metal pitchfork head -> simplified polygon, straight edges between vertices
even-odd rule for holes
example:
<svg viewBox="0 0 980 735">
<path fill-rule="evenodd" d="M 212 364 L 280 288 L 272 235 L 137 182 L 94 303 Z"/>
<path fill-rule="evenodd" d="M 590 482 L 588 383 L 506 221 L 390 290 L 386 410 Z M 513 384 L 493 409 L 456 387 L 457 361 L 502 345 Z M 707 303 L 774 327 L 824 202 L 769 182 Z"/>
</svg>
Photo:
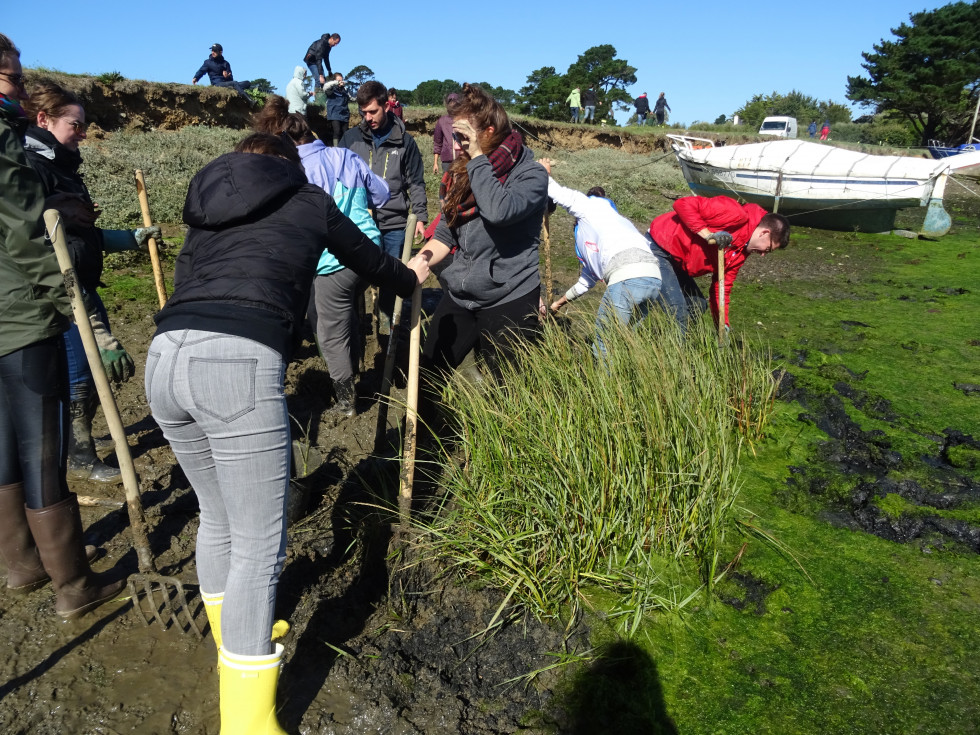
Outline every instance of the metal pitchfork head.
<svg viewBox="0 0 980 735">
<path fill-rule="evenodd" d="M 175 577 L 167 576 L 154 573 L 140 573 L 129 575 L 128 588 L 133 604 L 134 610 L 148 627 L 155 618 L 163 630 L 168 629 L 164 618 L 168 616 L 174 627 L 184 633 L 191 629 L 199 640 L 203 638 L 188 604 L 182 582 Z M 180 620 L 179 613 L 182 609 L 188 622 L 187 630 Z M 149 613 L 140 598 L 139 589 L 141 586 Z"/>
</svg>

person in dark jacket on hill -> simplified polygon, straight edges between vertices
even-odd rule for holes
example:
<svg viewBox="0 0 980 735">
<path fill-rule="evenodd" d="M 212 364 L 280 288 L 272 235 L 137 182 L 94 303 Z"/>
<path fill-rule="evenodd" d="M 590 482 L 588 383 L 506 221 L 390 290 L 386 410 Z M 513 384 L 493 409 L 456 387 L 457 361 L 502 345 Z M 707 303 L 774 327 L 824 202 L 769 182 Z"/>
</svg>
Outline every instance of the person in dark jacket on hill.
<svg viewBox="0 0 980 735">
<path fill-rule="evenodd" d="M 32 123 L 26 134 L 25 145 L 28 160 L 40 178 L 46 196 L 62 193 L 76 196 L 87 209 L 84 220 L 65 222 L 69 251 L 107 375 L 112 381 L 125 382 L 135 373 L 135 363 L 123 346 L 111 333 L 106 309 L 98 293 L 103 270 L 103 252 L 119 252 L 145 246 L 150 237 L 161 238 L 159 226 L 133 230 L 104 230 L 94 225 L 100 211 L 92 201 L 85 183 L 78 170 L 82 162 L 78 143 L 86 138 L 85 112 L 76 96 L 51 81 L 42 81 L 34 86 L 27 106 Z M 69 374 L 71 431 L 69 435 L 68 472 L 72 478 L 111 482 L 120 480 L 120 471 L 102 462 L 96 454 L 92 433 L 92 423 L 98 404 L 96 388 L 77 326 L 73 325 L 64 335 Z"/>
<path fill-rule="evenodd" d="M 327 77 L 333 76 L 329 57 L 331 49 L 340 43 L 341 39 L 340 35 L 336 33 L 325 33 L 310 45 L 303 59 L 307 65 L 312 76 L 321 85 L 327 84 Z"/>
<path fill-rule="evenodd" d="M 239 82 L 234 80 L 230 64 L 223 56 L 223 47 L 217 43 L 210 46 L 210 55 L 203 63 L 192 79 L 192 84 L 196 85 L 200 79 L 207 75 L 212 86 L 233 88 L 242 97 L 249 99 L 245 92 L 251 85 L 249 81 Z"/>
<path fill-rule="evenodd" d="M 646 119 L 650 111 L 649 100 L 648 102 L 647 93 L 644 93 L 634 100 L 634 105 L 639 125 L 646 125 Z"/>
<path fill-rule="evenodd" d="M 18 50 L 6 35 L 0 34 L 0 192 L 0 336 L 0 553 L 7 567 L 7 589 L 23 593 L 51 582 L 56 594 L 55 611 L 68 620 L 118 596 L 126 581 L 93 572 L 89 563 L 96 549 L 85 546 L 77 497 L 67 487 L 65 464 L 68 395 L 66 359 L 61 335 L 68 327 L 71 308 L 55 255 L 46 241 L 42 214 L 47 204 L 39 177 L 28 163 L 21 140 L 29 119 L 19 103 L 27 99 Z"/>
<path fill-rule="evenodd" d="M 590 85 L 582 94 L 582 103 L 584 110 L 583 118 L 582 119 L 583 123 L 588 121 L 595 122 L 595 109 L 597 105 L 597 94 L 594 85 Z"/>
<path fill-rule="evenodd" d="M 653 110 L 657 120 L 658 125 L 664 125 L 666 111 L 670 111 L 670 107 L 665 98 L 665 93 L 661 92 L 655 103 Z"/>
<path fill-rule="evenodd" d="M 385 255 L 346 217 L 323 189 L 307 181 L 296 147 L 286 136 L 255 133 L 205 167 L 191 181 L 182 214 L 189 231 L 175 266 L 173 296 L 156 316 L 157 330 L 148 352 L 144 386 L 151 411 L 199 499 L 200 513 L 196 558 L 201 594 L 218 650 L 221 728 L 222 733 L 283 733 L 276 720 L 275 696 L 283 646 L 270 641 L 278 580 L 285 559 L 286 539 L 285 509 L 290 473 L 290 426 L 284 390 L 285 372 L 294 344 L 298 342 L 318 259 L 325 248 L 356 273 L 407 298 L 428 275 L 427 263 L 418 257 L 407 266 Z"/>
<path fill-rule="evenodd" d="M 417 215 L 416 236 L 423 235 L 428 217 L 422 156 L 414 140 L 407 132 L 404 123 L 385 109 L 387 101 L 387 88 L 379 82 L 372 80 L 361 85 L 355 98 L 362 117 L 362 123 L 347 131 L 341 140 L 340 145 L 351 149 L 367 162 L 374 173 L 383 178 L 389 186 L 391 197 L 387 204 L 375 209 L 375 217 L 382 236 L 382 249 L 392 257 L 400 257 L 404 242 L 404 230 L 410 209 Z M 395 294 L 385 288 L 379 292 L 379 332 L 385 335 L 389 332 Z"/>
<path fill-rule="evenodd" d="M 334 76 L 334 82 L 327 93 L 327 119 L 330 123 L 332 128 L 332 143 L 334 147 L 338 147 L 343 136 L 348 128 L 350 117 L 350 110 L 349 105 L 351 100 L 342 74 L 338 72 Z"/>
<path fill-rule="evenodd" d="M 718 287 L 725 288 L 725 315 L 720 315 L 727 327 L 731 290 L 738 272 L 750 254 L 762 256 L 789 245 L 790 223 L 783 215 L 767 213 L 761 206 L 750 203 L 742 205 L 726 196 L 708 197 L 689 196 L 675 200 L 672 211 L 661 215 L 651 222 L 649 233 L 653 241 L 651 249 L 660 262 L 662 284 L 660 294 L 660 303 L 672 311 L 682 329 L 709 307 L 717 325 L 718 319 Z M 705 299 L 694 279 L 707 274 L 712 275 L 710 304 L 705 304 Z M 725 284 L 719 284 L 717 268 L 717 254 L 719 246 L 725 250 Z M 717 244 L 708 244 L 709 239 L 715 240 Z"/>
</svg>

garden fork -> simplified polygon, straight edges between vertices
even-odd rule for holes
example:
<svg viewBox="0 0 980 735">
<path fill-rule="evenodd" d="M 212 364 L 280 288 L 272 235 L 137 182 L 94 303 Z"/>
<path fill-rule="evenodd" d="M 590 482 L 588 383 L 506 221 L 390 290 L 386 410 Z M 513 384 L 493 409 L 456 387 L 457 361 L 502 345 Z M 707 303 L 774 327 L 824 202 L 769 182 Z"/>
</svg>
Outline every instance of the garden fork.
<svg viewBox="0 0 980 735">
<path fill-rule="evenodd" d="M 131 530 L 140 573 L 129 576 L 128 585 L 134 607 L 147 626 L 154 617 L 163 629 L 168 628 L 161 614 L 161 610 L 168 614 L 175 627 L 185 632 L 179 618 L 179 610 L 183 609 L 190 628 L 200 640 L 202 634 L 195 622 L 187 602 L 182 583 L 174 577 L 159 574 L 150 550 L 142 504 L 139 496 L 138 481 L 121 418 L 104 369 L 89 319 L 79 290 L 77 276 L 69 256 L 60 214 L 51 208 L 44 213 L 45 224 L 60 267 L 71 302 L 75 322 L 79 329 L 86 355 L 115 447 L 124 485 Z M 151 615 L 143 610 L 139 598 L 137 585 L 142 586 L 151 607 Z"/>
</svg>

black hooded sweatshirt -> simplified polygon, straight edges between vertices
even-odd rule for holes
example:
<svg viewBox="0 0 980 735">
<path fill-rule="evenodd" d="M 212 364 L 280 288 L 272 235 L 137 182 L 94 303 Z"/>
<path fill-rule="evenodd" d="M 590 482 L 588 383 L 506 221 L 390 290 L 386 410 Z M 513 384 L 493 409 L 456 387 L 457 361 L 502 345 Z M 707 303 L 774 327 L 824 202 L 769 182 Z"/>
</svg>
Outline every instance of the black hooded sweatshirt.
<svg viewBox="0 0 980 735">
<path fill-rule="evenodd" d="M 300 165 L 274 156 L 230 152 L 210 163 L 191 180 L 182 216 L 190 229 L 175 265 L 173 295 L 155 318 L 159 333 L 183 329 L 210 331 L 249 338 L 275 349 L 288 361 L 306 310 L 311 285 L 321 252 L 327 248 L 340 263 L 372 283 L 408 298 L 418 282 L 413 271 L 384 253 L 347 218 L 323 189 L 309 183 Z"/>
</svg>

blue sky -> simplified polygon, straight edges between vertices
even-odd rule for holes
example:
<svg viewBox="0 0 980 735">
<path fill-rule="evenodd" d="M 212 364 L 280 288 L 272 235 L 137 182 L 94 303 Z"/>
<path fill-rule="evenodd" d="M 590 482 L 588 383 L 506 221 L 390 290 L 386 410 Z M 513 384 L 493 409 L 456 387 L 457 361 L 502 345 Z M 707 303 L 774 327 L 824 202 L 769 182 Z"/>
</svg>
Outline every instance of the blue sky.
<svg viewBox="0 0 980 735">
<path fill-rule="evenodd" d="M 607 43 L 639 71 L 631 95 L 666 93 L 674 121 L 689 123 L 731 114 L 756 93 L 800 91 L 821 100 L 845 102 L 846 76 L 862 74 L 861 55 L 916 11 L 935 9 L 946 3 L 917 0 L 823 0 L 781 3 L 736 3 L 707 0 L 694 4 L 621 0 L 610 5 L 572 0 L 491 6 L 453 3 L 409 3 L 386 0 L 358 3 L 298 5 L 240 0 L 233 2 L 155 1 L 45 2 L 39 5 L 6 0 L 0 29 L 20 47 L 24 66 L 43 66 L 73 73 L 121 72 L 127 78 L 189 83 L 214 41 L 222 44 L 237 80 L 266 77 L 282 92 L 309 44 L 323 32 L 339 32 L 344 40 L 331 52 L 332 69 L 345 73 L 358 64 L 368 65 L 385 85 L 411 89 L 424 80 L 485 81 L 518 90 L 531 71 L 552 65 L 562 74 L 588 47 Z M 318 10 L 326 20 L 315 22 L 307 8 Z"/>
</svg>

